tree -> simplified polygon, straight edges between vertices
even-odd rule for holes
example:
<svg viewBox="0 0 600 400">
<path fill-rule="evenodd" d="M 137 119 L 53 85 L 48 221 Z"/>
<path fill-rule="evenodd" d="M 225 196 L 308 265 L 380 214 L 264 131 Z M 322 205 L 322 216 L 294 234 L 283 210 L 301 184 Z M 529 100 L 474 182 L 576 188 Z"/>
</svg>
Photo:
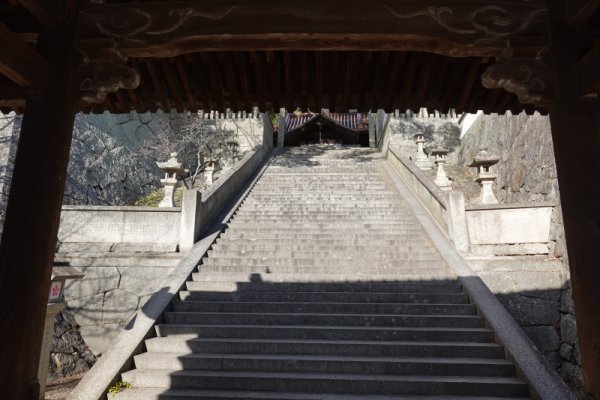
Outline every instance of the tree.
<svg viewBox="0 0 600 400">
<path fill-rule="evenodd" d="M 188 188 L 192 188 L 195 184 L 197 176 L 203 171 L 205 157 L 212 160 L 222 156 L 227 150 L 224 144 L 227 138 L 225 132 L 209 125 L 201 114 L 186 112 L 181 120 L 174 120 L 167 114 L 160 124 L 160 128 L 153 137 L 147 138 L 137 152 L 138 156 L 157 161 L 164 161 L 175 151 L 178 155 L 178 159 L 188 171 L 189 175 L 184 178 L 184 182 Z"/>
</svg>

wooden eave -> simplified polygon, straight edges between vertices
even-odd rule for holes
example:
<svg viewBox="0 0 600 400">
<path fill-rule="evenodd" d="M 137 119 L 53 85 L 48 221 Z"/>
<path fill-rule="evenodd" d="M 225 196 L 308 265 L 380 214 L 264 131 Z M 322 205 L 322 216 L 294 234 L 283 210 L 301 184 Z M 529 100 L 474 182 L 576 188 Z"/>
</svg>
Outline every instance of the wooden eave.
<svg viewBox="0 0 600 400">
<path fill-rule="evenodd" d="M 80 110 L 87 113 L 171 110 L 251 110 L 254 106 L 263 110 L 296 109 L 319 111 L 323 107 L 335 112 L 386 110 L 416 111 L 422 107 L 446 113 L 452 107 L 459 113 L 482 110 L 486 113 L 547 111 L 547 103 L 521 104 L 517 96 L 500 88 L 486 89 L 482 84 L 481 75 L 491 66 L 503 61 L 509 47 L 511 57 L 531 58 L 543 54 L 548 42 L 545 1 L 497 0 L 484 6 L 479 0 L 433 1 L 424 6 L 419 0 L 398 1 L 308 0 L 297 5 L 275 0 L 264 0 L 253 2 L 196 0 L 128 2 L 117 0 L 106 0 L 103 5 L 84 0 L 80 13 L 80 49 L 87 60 L 104 59 L 111 52 L 140 74 L 140 86 L 110 94 L 99 104 L 81 103 Z M 25 45 L 32 46 L 42 26 L 52 20 L 52 13 L 37 6 L 34 0 L 3 0 L 0 4 L 0 23 L 5 23 Z M 583 23 L 598 16 L 597 2 L 589 0 L 570 10 L 574 20 Z M 0 110 L 20 112 L 19 102 L 0 93 Z M 597 78 L 588 66 L 583 90 L 596 90 Z M 29 76 L 36 75 L 24 69 Z"/>
</svg>

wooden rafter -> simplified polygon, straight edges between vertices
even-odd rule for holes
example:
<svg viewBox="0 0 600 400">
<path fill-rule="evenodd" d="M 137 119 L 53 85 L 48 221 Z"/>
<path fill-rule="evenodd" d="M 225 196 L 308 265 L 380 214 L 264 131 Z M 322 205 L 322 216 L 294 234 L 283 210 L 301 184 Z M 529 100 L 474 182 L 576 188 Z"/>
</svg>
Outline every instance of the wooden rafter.
<svg viewBox="0 0 600 400">
<path fill-rule="evenodd" d="M 584 22 L 590 19 L 600 8 L 600 0 L 572 0 L 567 3 L 569 10 L 569 18 L 571 22 Z"/>
<path fill-rule="evenodd" d="M 3 48 L 0 52 L 0 73 L 4 75 L 22 87 L 28 89 L 40 89 L 44 87 L 49 71 L 50 66 L 46 60 L 34 49 L 23 41 L 4 24 L 0 23 L 0 48 Z"/>
<path fill-rule="evenodd" d="M 50 27 L 56 25 L 59 20 L 60 2 L 56 0 L 18 0 L 18 3 L 39 21 L 44 25 Z"/>
</svg>

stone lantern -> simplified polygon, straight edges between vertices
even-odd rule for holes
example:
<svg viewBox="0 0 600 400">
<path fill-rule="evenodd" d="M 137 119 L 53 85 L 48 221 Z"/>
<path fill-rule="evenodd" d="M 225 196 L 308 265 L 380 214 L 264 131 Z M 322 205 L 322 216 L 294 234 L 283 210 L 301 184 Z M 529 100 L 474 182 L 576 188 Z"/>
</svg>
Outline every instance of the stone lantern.
<svg viewBox="0 0 600 400">
<path fill-rule="evenodd" d="M 218 159 L 214 159 L 210 158 L 206 163 L 204 174 L 206 181 L 206 185 L 211 185 L 214 181 L 214 173 L 219 160 Z"/>
<path fill-rule="evenodd" d="M 435 163 L 437 166 L 437 171 L 435 180 L 435 184 L 443 190 L 448 190 L 448 191 L 452 189 L 452 183 L 448 178 L 445 172 L 444 167 L 447 158 L 448 150 L 444 148 L 440 145 L 438 145 L 437 148 L 432 151 L 432 154 L 435 158 Z"/>
<path fill-rule="evenodd" d="M 477 177 L 475 181 L 480 183 L 481 187 L 481 193 L 478 202 L 482 204 L 497 204 L 498 201 L 492 190 L 492 185 L 498 176 L 491 171 L 491 167 L 499 162 L 499 158 L 496 156 L 489 153 L 484 149 L 482 149 L 474 156 L 472 163 L 468 166 L 477 168 Z"/>
<path fill-rule="evenodd" d="M 432 169 L 432 165 L 429 159 L 425 153 L 424 154 L 424 149 L 423 144 L 425 143 L 424 134 L 419 132 L 414 135 L 415 141 L 417 145 L 417 152 L 415 158 L 415 164 L 422 170 L 428 170 Z"/>
<path fill-rule="evenodd" d="M 156 162 L 159 169 L 165 173 L 165 178 L 160 180 L 164 187 L 164 197 L 158 207 L 174 207 L 175 205 L 174 198 L 175 190 L 178 184 L 177 175 L 183 173 L 184 169 L 177 159 L 177 153 L 171 153 L 169 161 L 163 162 Z"/>
</svg>

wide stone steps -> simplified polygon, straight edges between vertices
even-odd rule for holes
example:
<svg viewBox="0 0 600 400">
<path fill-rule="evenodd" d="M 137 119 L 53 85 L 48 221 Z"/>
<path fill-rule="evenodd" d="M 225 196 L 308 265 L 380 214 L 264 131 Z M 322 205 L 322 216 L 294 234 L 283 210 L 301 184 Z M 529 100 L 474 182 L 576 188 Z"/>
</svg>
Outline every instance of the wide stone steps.
<svg viewBox="0 0 600 400">
<path fill-rule="evenodd" d="M 232 281 L 231 283 L 237 284 L 237 289 L 240 293 L 248 291 L 257 292 L 284 292 L 293 294 L 298 292 L 321 293 L 327 293 L 331 292 L 342 293 L 361 293 L 365 294 L 374 293 L 403 294 L 425 295 L 436 294 L 454 294 L 463 295 L 461 288 L 456 284 L 447 278 L 438 280 L 437 282 L 430 281 L 424 282 L 418 279 L 414 282 L 400 282 L 396 280 L 387 282 L 374 279 L 369 279 L 362 282 L 351 281 L 353 280 L 338 282 L 316 280 L 304 282 L 297 280 L 293 282 L 289 280 L 283 282 L 275 283 L 265 281 L 264 278 L 273 274 L 266 274 L 265 277 L 260 277 L 260 279 L 252 279 L 248 282 L 240 282 Z M 185 284 L 189 287 L 201 282 L 191 280 Z"/>
<path fill-rule="evenodd" d="M 324 148 L 289 149 L 273 160 L 194 272 L 155 329 L 155 336 L 145 340 L 146 352 L 134 356 L 135 369 L 122 374 L 122 379 L 135 387 L 114 396 L 118 400 L 267 399 L 377 400 L 488 400 L 528 398 L 528 386 L 516 376 L 515 366 L 505 358 L 503 348 L 494 342 L 494 334 L 429 241 L 415 216 L 405 208 L 404 201 L 379 171 L 380 153 L 358 149 L 328 150 Z"/>
<path fill-rule="evenodd" d="M 324 268 L 331 267 L 338 268 L 337 273 L 341 264 L 345 267 L 358 266 L 361 270 L 370 268 L 368 258 L 346 258 L 348 259 L 320 257 L 315 256 L 311 257 L 309 253 L 305 253 L 302 259 L 299 254 L 295 257 L 285 257 L 285 253 L 278 258 L 270 257 L 268 253 L 262 256 L 253 257 L 250 255 L 247 257 L 240 256 L 205 258 L 201 266 L 201 271 L 212 271 L 209 267 L 246 267 L 259 266 L 272 267 L 276 266 L 301 267 L 319 267 Z M 376 268 L 394 269 L 409 268 L 437 268 L 441 267 L 441 262 L 437 259 L 426 256 L 422 258 L 418 257 L 412 258 L 383 258 L 378 260 Z M 236 272 L 235 270 L 228 270 L 223 268 L 219 268 L 218 271 Z M 351 269 L 345 271 L 348 273 L 356 272 Z M 237 272 L 245 272 L 243 268 Z M 301 272 L 293 270 L 292 272 Z"/>
<path fill-rule="evenodd" d="M 484 322 L 481 317 L 469 315 L 417 315 L 383 314 L 303 313 L 282 313 L 218 312 L 172 312 L 164 313 L 163 318 L 166 323 L 181 324 L 218 324 L 235 325 L 239 324 L 292 325 L 344 326 L 411 327 L 442 327 L 465 328 L 480 328 L 484 326 Z"/>
<path fill-rule="evenodd" d="M 474 305 L 464 304 L 419 304 L 387 303 L 357 303 L 345 302 L 341 303 L 327 302 L 242 302 L 238 301 L 218 302 L 185 301 L 173 304 L 174 311 L 181 312 L 237 313 L 316 313 L 370 314 L 425 315 L 443 314 L 448 315 L 464 315 L 473 316 L 477 314 Z"/>
<path fill-rule="evenodd" d="M 232 371 L 282 372 L 342 373 L 346 374 L 419 375 L 447 376 L 452 375 L 514 377 L 515 367 L 507 361 L 499 359 L 447 358 L 390 357 L 342 356 L 320 355 L 259 354 L 209 354 L 199 353 L 187 354 L 183 353 L 149 352 L 134 357 L 135 364 L 138 369 L 156 370 L 167 370 Z"/>
<path fill-rule="evenodd" d="M 271 268 L 255 268 L 246 273 L 236 273 L 232 276 L 219 272 L 213 272 L 199 273 L 193 276 L 196 281 L 189 281 L 185 284 L 188 290 L 208 290 L 223 291 L 238 290 L 241 284 L 260 281 L 271 285 L 271 289 L 278 289 L 280 284 L 288 282 L 294 278 L 296 282 L 311 283 L 317 283 L 325 281 L 335 283 L 348 283 L 363 282 L 367 283 L 374 282 L 421 282 L 425 280 L 443 280 L 448 278 L 448 272 L 442 269 L 407 269 L 399 270 L 393 275 L 386 273 L 343 274 L 319 274 L 308 272 L 270 273 L 261 274 L 260 270 L 273 269 Z"/>
<path fill-rule="evenodd" d="M 174 389 L 245 390 L 274 391 L 304 391 L 308 389 L 313 392 L 330 393 L 402 394 L 431 395 L 442 393 L 456 396 L 477 394 L 483 396 L 501 395 L 508 396 L 522 396 L 528 393 L 528 387 L 517 378 L 495 377 L 411 375 L 342 374 L 316 373 L 221 371 L 186 370 L 177 371 L 161 370 L 134 370 L 123 373 L 123 379 L 130 383 L 135 387 L 152 387 Z"/>
<path fill-rule="evenodd" d="M 391 326 L 385 327 L 355 326 L 289 325 L 234 325 L 178 324 L 171 323 L 157 325 L 156 330 L 158 336 L 183 335 L 183 340 L 193 339 L 198 337 L 211 338 L 282 339 L 352 340 L 413 341 L 479 342 L 488 343 L 493 341 L 493 332 L 486 328 L 429 327 L 399 327 Z"/>
<path fill-rule="evenodd" d="M 468 397 L 462 396 L 458 398 L 455 396 L 421 396 L 417 397 L 410 395 L 406 396 L 398 395 L 367 395 L 363 394 L 359 395 L 343 394 L 311 393 L 276 392 L 213 390 L 165 390 L 161 388 L 134 388 L 118 394 L 113 398 L 116 400 L 234 400 L 245 399 L 252 400 L 257 399 L 280 400 L 362 400 L 366 399 L 373 400 L 523 400 L 523 397 Z"/>
<path fill-rule="evenodd" d="M 220 302 L 224 301 L 233 302 L 260 302 L 277 303 L 282 302 L 295 304 L 313 302 L 321 303 L 332 302 L 339 304 L 348 303 L 354 304 L 361 303 L 397 303 L 405 305 L 416 304 L 468 304 L 468 297 L 462 293 L 408 293 L 346 292 L 328 292 L 324 291 L 314 292 L 307 291 L 303 292 L 267 291 L 240 291 L 233 293 L 194 291 L 180 291 L 180 300 L 187 300 L 191 302 L 204 301 Z M 175 303 L 174 308 L 180 305 Z"/>
<path fill-rule="evenodd" d="M 243 255 L 253 252 L 280 252 L 297 252 L 328 253 L 333 255 L 350 251 L 347 243 L 335 245 L 333 244 L 317 244 L 313 241 L 299 242 L 290 240 L 285 242 L 280 240 L 275 243 L 250 242 L 245 240 L 229 240 L 222 238 L 217 243 L 212 246 L 213 252 L 231 252 Z M 356 254 L 364 255 L 373 250 L 375 258 L 380 255 L 414 255 L 423 256 L 427 255 L 439 257 L 438 254 L 430 249 L 415 245 L 408 248 L 394 249 L 387 245 L 371 246 L 353 245 L 351 251 Z"/>
<path fill-rule="evenodd" d="M 277 249 L 269 250 L 265 249 L 255 250 L 226 250 L 219 248 L 208 252 L 208 257 L 207 261 L 213 258 L 234 258 L 238 257 L 246 259 L 274 259 L 279 258 L 302 259 L 315 259 L 319 260 L 328 259 L 349 259 L 372 260 L 383 260 L 387 259 L 402 260 L 433 260 L 442 263 L 439 255 L 427 252 L 412 254 L 408 252 L 386 250 L 378 253 L 372 257 L 362 252 L 355 249 L 348 251 L 339 250 L 337 251 L 311 251 L 307 248 L 300 250 L 293 250 Z"/>
<path fill-rule="evenodd" d="M 332 355 L 339 356 L 390 357 L 415 357 L 470 358 L 503 358 L 503 348 L 493 343 L 463 342 L 420 342 L 398 341 L 350 341 L 283 339 L 218 339 L 214 338 L 206 339 L 202 338 L 183 340 L 171 336 L 147 339 L 145 343 L 148 351 L 155 353 L 161 352 L 186 354 L 203 353 L 248 354 Z"/>
<path fill-rule="evenodd" d="M 310 234 L 308 233 L 288 233 L 284 232 L 280 233 L 267 232 L 254 234 L 250 231 L 244 232 L 228 231 L 216 243 L 245 241 L 247 243 L 271 243 L 278 244 L 297 243 L 301 244 L 312 243 L 316 245 L 345 245 L 352 249 L 354 245 L 369 246 L 367 247 L 380 245 L 399 246 L 410 244 L 417 245 L 419 238 L 415 238 L 414 232 L 407 232 L 403 234 L 391 234 L 367 232 L 351 233 L 353 232 L 341 232 L 334 235 L 323 233 Z"/>
</svg>

